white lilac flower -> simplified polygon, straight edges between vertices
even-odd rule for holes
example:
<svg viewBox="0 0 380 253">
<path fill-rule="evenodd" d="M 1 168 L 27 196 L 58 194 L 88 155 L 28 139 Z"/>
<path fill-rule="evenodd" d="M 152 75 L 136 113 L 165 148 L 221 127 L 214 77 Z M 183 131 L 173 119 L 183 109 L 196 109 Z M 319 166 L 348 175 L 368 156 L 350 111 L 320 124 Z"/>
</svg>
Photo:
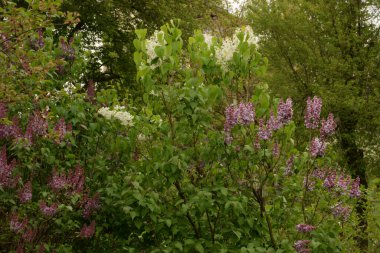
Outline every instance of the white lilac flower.
<svg viewBox="0 0 380 253">
<path fill-rule="evenodd" d="M 98 110 L 99 115 L 100 114 L 107 119 L 115 118 L 119 120 L 124 126 L 132 126 L 133 124 L 133 117 L 128 111 L 122 111 L 126 109 L 125 108 L 121 106 L 115 106 L 113 111 L 107 107 L 103 107 Z"/>
<path fill-rule="evenodd" d="M 163 36 L 165 34 L 161 31 L 155 31 L 155 32 L 150 38 L 146 40 L 146 45 L 147 59 L 147 63 L 150 64 L 151 64 L 153 60 L 157 57 L 155 50 L 156 47 L 161 45 L 158 38 L 159 36 Z M 154 68 L 158 66 L 159 65 L 155 64 L 150 67 Z"/>
<path fill-rule="evenodd" d="M 205 33 L 204 35 L 203 33 L 204 38 L 204 42 L 208 45 L 208 48 L 211 48 L 213 44 L 213 36 L 209 34 Z"/>
<path fill-rule="evenodd" d="M 236 29 L 234 34 L 232 37 L 228 37 L 223 40 L 222 45 L 217 48 L 216 49 L 216 57 L 217 63 L 221 65 L 223 67 L 222 68 L 226 69 L 229 61 L 233 58 L 234 53 L 241 42 L 240 41 L 237 35 L 241 32 L 245 33 L 244 34 L 243 41 L 244 41 L 251 45 L 253 44 L 256 45 L 258 40 L 259 39 L 255 36 L 254 36 L 252 28 L 249 26 L 247 26 L 241 29 Z"/>
</svg>

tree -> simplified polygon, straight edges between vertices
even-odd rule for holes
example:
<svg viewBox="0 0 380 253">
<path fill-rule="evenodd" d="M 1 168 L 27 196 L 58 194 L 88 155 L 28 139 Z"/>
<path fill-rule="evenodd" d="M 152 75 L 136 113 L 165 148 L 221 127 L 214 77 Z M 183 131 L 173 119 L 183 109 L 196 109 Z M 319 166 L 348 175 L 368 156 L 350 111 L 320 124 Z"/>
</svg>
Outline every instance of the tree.
<svg viewBox="0 0 380 253">
<path fill-rule="evenodd" d="M 362 183 L 367 186 L 368 173 L 363 150 L 359 145 L 366 133 L 371 133 L 370 140 L 379 140 L 379 109 L 380 104 L 379 93 L 380 84 L 379 79 L 380 50 L 379 41 L 379 35 L 380 27 L 378 21 L 380 2 L 375 0 L 365 1 L 360 0 L 340 1 L 329 1 L 325 0 L 309 1 L 302 0 L 288 1 L 268 1 L 261 0 L 252 2 L 249 7 L 248 18 L 251 22 L 256 33 L 261 36 L 261 49 L 271 62 L 270 73 L 267 80 L 277 93 L 290 94 L 297 100 L 301 100 L 313 94 L 321 95 L 329 108 L 338 116 L 340 133 L 338 139 L 344 157 L 344 161 L 353 175 L 360 176 Z"/>
<path fill-rule="evenodd" d="M 132 87 L 135 82 L 135 78 L 136 70 L 133 61 L 133 51 L 134 29 L 138 28 L 147 28 L 151 33 L 165 23 L 178 18 L 182 20 L 181 27 L 186 37 L 187 37 L 197 28 L 203 29 L 209 24 L 219 15 L 228 13 L 221 6 L 221 0 L 204 1 L 204 0 L 189 1 L 159 0 L 161 1 L 144 0 L 140 1 L 122 0 L 115 0 L 97 1 L 87 0 L 78 2 L 70 0 L 63 3 L 63 11 L 69 10 L 80 14 L 80 22 L 74 29 L 66 31 L 68 38 L 74 33 L 80 31 L 84 35 L 83 40 L 85 48 L 91 50 L 90 60 L 90 64 L 86 74 L 86 78 L 91 79 L 103 86 L 112 85 L 124 87 Z"/>
</svg>

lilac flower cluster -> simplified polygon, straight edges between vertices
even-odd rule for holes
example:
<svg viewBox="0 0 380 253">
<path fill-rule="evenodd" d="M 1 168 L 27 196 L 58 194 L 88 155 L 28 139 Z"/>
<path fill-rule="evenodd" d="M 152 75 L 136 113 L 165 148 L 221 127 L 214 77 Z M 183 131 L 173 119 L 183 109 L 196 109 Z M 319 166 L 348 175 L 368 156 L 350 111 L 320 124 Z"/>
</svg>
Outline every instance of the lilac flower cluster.
<svg viewBox="0 0 380 253">
<path fill-rule="evenodd" d="M 12 173 L 16 165 L 16 161 L 14 160 L 13 160 L 9 163 L 8 164 L 7 157 L 6 146 L 3 146 L 3 147 L 0 154 L 0 187 L 4 187 L 3 188 L 7 187 L 12 188 L 16 186 L 17 182 L 17 178 L 12 178 Z"/>
<path fill-rule="evenodd" d="M 335 123 L 334 117 L 332 113 L 331 112 L 328 116 L 327 120 L 322 119 L 321 123 L 320 134 L 321 138 L 323 139 L 333 134 L 334 133 L 337 126 L 336 121 Z"/>
<path fill-rule="evenodd" d="M 32 197 L 32 185 L 31 181 L 27 181 L 24 186 L 19 190 L 18 194 L 20 202 L 21 203 L 26 203 L 30 201 L 31 201 Z"/>
<path fill-rule="evenodd" d="M 306 128 L 313 129 L 318 128 L 320 119 L 320 115 L 322 106 L 322 100 L 318 97 L 314 96 L 312 100 L 309 96 L 307 100 L 307 105 L 305 117 L 305 124 Z"/>
<path fill-rule="evenodd" d="M 310 240 L 299 240 L 294 243 L 294 249 L 295 249 L 297 253 L 309 253 L 311 252 L 311 248 L 310 250 L 309 246 L 311 242 Z"/>
<path fill-rule="evenodd" d="M 360 197 L 361 193 L 360 188 L 360 178 L 358 177 L 353 181 L 350 176 L 345 174 L 337 175 L 336 171 L 331 170 L 329 171 L 321 169 L 317 169 L 313 171 L 312 178 L 322 180 L 323 182 L 322 186 L 330 191 L 336 190 L 337 194 L 350 196 L 352 198 L 356 198 Z"/>
<path fill-rule="evenodd" d="M 56 203 L 51 204 L 53 205 L 47 206 L 45 201 L 41 201 L 39 205 L 40 209 L 40 210 L 44 215 L 48 216 L 52 216 L 56 214 L 58 210 L 58 204 Z"/>
<path fill-rule="evenodd" d="M 36 136 L 44 136 L 47 134 L 48 130 L 48 123 L 46 119 L 45 120 L 46 115 L 42 115 L 42 113 L 38 111 L 35 111 L 31 117 L 29 119 L 28 123 L 24 137 L 27 141 L 28 139 L 29 144 L 33 144 L 33 137 Z"/>
<path fill-rule="evenodd" d="M 281 125 L 284 125 L 290 122 L 292 118 L 293 115 L 292 100 L 291 98 L 287 98 L 286 102 L 284 103 L 282 99 L 280 101 L 278 106 L 277 115 L 277 121 L 280 122 Z"/>
<path fill-rule="evenodd" d="M 303 184 L 306 190 L 309 191 L 313 191 L 315 188 L 315 181 L 308 177 L 304 177 Z"/>
<path fill-rule="evenodd" d="M 96 225 L 95 221 L 92 221 L 90 225 L 88 225 L 84 224 L 80 232 L 80 237 L 85 238 L 90 238 L 94 235 L 95 231 L 95 225 Z"/>
<path fill-rule="evenodd" d="M 338 203 L 332 207 L 331 206 L 332 213 L 335 218 L 339 218 L 343 220 L 343 221 L 347 221 L 351 213 L 351 208 L 347 206 L 343 206 L 341 202 Z"/>
<path fill-rule="evenodd" d="M 100 200 L 99 193 L 97 193 L 91 198 L 86 195 L 84 195 L 82 203 L 83 211 L 83 217 L 89 219 L 92 214 L 94 211 L 100 207 Z"/>
<path fill-rule="evenodd" d="M 56 143 L 60 143 L 63 141 L 67 134 L 71 133 L 72 131 L 72 124 L 70 123 L 66 124 L 65 119 L 63 118 L 61 118 L 56 125 L 54 129 L 57 135 Z"/>
<path fill-rule="evenodd" d="M 272 130 L 268 124 L 266 125 L 264 124 L 264 120 L 262 119 L 259 120 L 259 125 L 258 136 L 260 140 L 267 140 L 271 138 L 272 136 Z"/>
<path fill-rule="evenodd" d="M 28 220 L 29 219 L 25 218 L 22 220 L 20 220 L 18 214 L 16 213 L 12 213 L 10 219 L 10 229 L 15 232 L 17 233 L 24 229 L 26 226 L 28 222 Z"/>
<path fill-rule="evenodd" d="M 282 125 L 281 126 L 281 122 L 278 120 L 279 119 L 275 117 L 272 111 L 271 110 L 270 116 L 267 122 L 268 129 L 271 129 L 275 131 L 276 130 L 280 129 Z"/>
<path fill-rule="evenodd" d="M 242 125 L 248 125 L 253 122 L 254 122 L 255 114 L 254 107 L 252 103 L 241 103 L 238 105 L 231 105 L 226 108 L 225 112 L 226 120 L 224 126 L 225 138 L 225 142 L 229 145 L 232 141 L 231 130 L 234 126 L 239 124 Z"/>
<path fill-rule="evenodd" d="M 290 176 L 293 172 L 292 168 L 293 168 L 294 159 L 294 155 L 291 155 L 287 161 L 286 162 L 286 166 L 284 174 L 286 176 Z"/>
<path fill-rule="evenodd" d="M 18 118 L 17 117 L 13 117 L 12 122 L 12 124 L 1 124 L 0 122 L 0 138 L 18 138 L 22 137 L 22 132 L 19 126 Z M 3 117 L 1 118 L 7 118 L 5 117 L 7 116 Z"/>
<path fill-rule="evenodd" d="M 312 231 L 316 229 L 316 227 L 311 225 L 305 224 L 299 224 L 295 226 L 297 227 L 296 228 L 298 232 L 303 233 L 307 233 Z"/>
<path fill-rule="evenodd" d="M 324 140 L 319 139 L 318 137 L 314 137 L 310 145 L 310 152 L 312 157 L 323 156 L 326 148 L 326 144 Z"/>
<path fill-rule="evenodd" d="M 63 189 L 64 189 L 70 194 L 79 193 L 83 191 L 84 183 L 85 180 L 83 168 L 78 165 L 79 166 L 76 166 L 75 170 L 69 170 L 68 174 L 64 173 L 58 173 L 54 168 L 52 176 L 49 182 L 49 186 L 55 191 L 59 191 Z"/>
<path fill-rule="evenodd" d="M 280 148 L 278 142 L 275 142 L 273 146 L 272 153 L 275 158 L 278 158 L 280 155 Z"/>
<path fill-rule="evenodd" d="M 360 185 L 360 178 L 358 177 L 352 182 L 350 192 L 350 197 L 357 198 L 361 196 Z"/>
</svg>

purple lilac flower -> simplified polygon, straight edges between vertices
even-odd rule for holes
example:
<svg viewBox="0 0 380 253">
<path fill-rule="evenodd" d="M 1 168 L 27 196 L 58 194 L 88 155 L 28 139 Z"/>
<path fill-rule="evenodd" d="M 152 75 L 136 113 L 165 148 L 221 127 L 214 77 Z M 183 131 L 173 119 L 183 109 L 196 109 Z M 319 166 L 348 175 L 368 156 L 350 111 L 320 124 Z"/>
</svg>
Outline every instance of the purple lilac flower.
<svg viewBox="0 0 380 253">
<path fill-rule="evenodd" d="M 341 202 L 338 203 L 332 207 L 331 206 L 332 213 L 335 218 L 339 218 L 343 220 L 343 221 L 347 221 L 351 213 L 351 208 L 346 206 L 343 206 Z"/>
<path fill-rule="evenodd" d="M 16 165 L 16 161 L 14 160 L 8 164 L 7 158 L 6 147 L 5 145 L 4 145 L 1 151 L 0 156 L 0 186 L 3 187 L 9 187 L 11 188 L 15 186 L 16 180 L 15 181 L 12 177 L 12 173 Z"/>
<path fill-rule="evenodd" d="M 322 100 L 318 97 L 314 96 L 312 100 L 311 100 L 309 96 L 307 100 L 307 105 L 305 117 L 305 124 L 306 128 L 313 129 L 317 128 L 319 124 L 320 116 L 322 105 Z"/>
<path fill-rule="evenodd" d="M 71 132 L 72 131 L 72 127 L 71 123 L 67 124 L 66 125 L 65 119 L 61 118 L 56 125 L 54 129 L 58 136 L 58 139 L 55 141 L 58 143 L 62 142 L 67 134 Z"/>
<path fill-rule="evenodd" d="M 273 112 L 270 112 L 270 116 L 267 123 L 268 127 L 269 128 L 274 131 L 275 131 L 282 127 L 282 123 L 274 116 Z"/>
<path fill-rule="evenodd" d="M 0 138 L 10 138 L 8 137 L 15 138 L 19 138 L 23 136 L 22 133 L 22 132 L 19 126 L 19 122 L 17 117 L 13 117 L 12 122 L 13 123 L 9 125 L 5 124 L 0 124 Z"/>
<path fill-rule="evenodd" d="M 75 169 L 76 170 L 70 170 L 67 176 L 67 181 L 69 184 L 71 188 L 71 193 L 79 193 L 83 191 L 85 179 L 84 173 L 84 169 L 79 165 L 77 165 Z"/>
<path fill-rule="evenodd" d="M 304 182 L 303 180 L 304 187 L 305 187 L 307 191 L 313 191 L 315 188 L 315 181 L 310 178 L 311 177 L 307 178 L 309 177 L 304 177 Z"/>
<path fill-rule="evenodd" d="M 32 198 L 32 186 L 31 181 L 27 181 L 29 182 L 25 183 L 24 187 L 19 190 L 18 194 L 20 202 L 23 203 L 29 202 Z"/>
<path fill-rule="evenodd" d="M 294 247 L 297 253 L 309 253 L 312 251 L 308 248 L 311 241 L 309 240 L 299 240 L 294 243 Z"/>
<path fill-rule="evenodd" d="M 253 104 L 251 103 L 240 103 L 237 110 L 238 110 L 239 114 L 239 123 L 243 125 L 248 125 L 252 122 L 254 121 L 255 114 Z"/>
<path fill-rule="evenodd" d="M 316 229 L 316 227 L 311 225 L 305 224 L 300 224 L 296 225 L 296 228 L 298 232 L 303 233 L 307 233 Z"/>
<path fill-rule="evenodd" d="M 322 140 L 316 137 L 314 137 L 311 143 L 310 148 L 310 152 L 312 157 L 323 156 L 326 148 L 326 143 Z"/>
<path fill-rule="evenodd" d="M 280 150 L 279 145 L 276 141 L 273 146 L 273 148 L 272 153 L 275 158 L 278 158 L 280 155 Z"/>
<path fill-rule="evenodd" d="M 91 238 L 95 232 L 95 221 L 92 221 L 90 225 L 88 225 L 84 224 L 80 232 L 80 237 L 85 238 Z"/>
<path fill-rule="evenodd" d="M 21 221 L 17 213 L 12 213 L 10 219 L 10 229 L 16 233 L 24 229 L 28 222 L 28 220 L 29 219 L 25 218 Z"/>
<path fill-rule="evenodd" d="M 254 121 L 255 114 L 254 107 L 252 103 L 241 103 L 238 105 L 231 105 L 226 108 L 225 113 L 226 120 L 224 125 L 225 141 L 226 144 L 230 144 L 232 142 L 233 138 L 231 134 L 231 130 L 234 126 L 239 124 L 244 125 L 248 125 Z"/>
<path fill-rule="evenodd" d="M 330 190 L 335 187 L 336 181 L 336 172 L 334 171 L 330 172 L 329 172 L 324 181 L 323 186 L 324 187 Z"/>
<path fill-rule="evenodd" d="M 277 114 L 277 118 L 280 123 L 285 125 L 286 124 L 291 121 L 293 115 L 292 100 L 291 98 L 288 98 L 285 103 L 284 103 L 282 99 L 280 101 L 278 107 Z"/>
<path fill-rule="evenodd" d="M 288 176 L 292 174 L 293 173 L 292 166 L 293 168 L 294 159 L 294 155 L 291 155 L 289 159 L 286 162 L 286 168 L 284 174 L 286 176 Z"/>
<path fill-rule="evenodd" d="M 40 210 L 44 215 L 48 216 L 52 216 L 56 214 L 58 210 L 58 205 L 59 204 L 55 203 L 49 206 L 47 206 L 45 201 L 41 201 L 43 202 L 40 202 L 39 207 L 40 205 Z"/>
<path fill-rule="evenodd" d="M 83 217 L 89 219 L 92 214 L 94 211 L 100 207 L 100 203 L 99 193 L 97 193 L 91 198 L 86 195 L 84 195 L 83 200 L 82 207 L 83 205 Z"/>
<path fill-rule="evenodd" d="M 323 169 L 318 168 L 314 170 L 313 173 L 313 177 L 316 178 L 321 179 L 319 180 L 325 179 L 326 173 L 327 172 Z"/>
<path fill-rule="evenodd" d="M 327 120 L 324 120 L 324 118 L 321 122 L 320 134 L 322 138 L 325 138 L 333 134 L 334 133 L 337 126 L 337 124 L 334 119 L 334 117 L 332 113 L 331 112 L 328 116 Z"/>
<path fill-rule="evenodd" d="M 65 173 L 63 173 L 59 174 L 56 169 L 57 168 L 54 168 L 51 179 L 50 179 L 48 184 L 54 191 L 58 191 L 64 188 L 66 188 L 65 187 L 67 183 L 67 179 Z"/>
<path fill-rule="evenodd" d="M 337 183 L 337 187 L 341 189 L 344 195 L 345 191 L 346 193 L 350 184 L 351 180 L 350 176 L 346 176 L 342 175 L 339 177 L 339 179 Z"/>
<path fill-rule="evenodd" d="M 360 185 L 360 178 L 358 177 L 351 183 L 350 196 L 350 197 L 354 198 L 359 197 L 361 196 Z"/>
<path fill-rule="evenodd" d="M 44 117 L 41 112 L 37 111 L 35 112 L 34 112 L 32 117 L 30 118 L 28 123 L 28 127 L 30 127 L 33 133 L 40 136 L 44 136 L 47 134 L 48 128 L 48 123 L 46 119 Z"/>
<path fill-rule="evenodd" d="M 272 136 L 272 131 L 269 127 L 264 125 L 264 121 L 265 120 L 261 119 L 259 121 L 259 128 L 258 135 L 259 139 L 263 140 L 267 140 L 271 138 Z"/>
</svg>

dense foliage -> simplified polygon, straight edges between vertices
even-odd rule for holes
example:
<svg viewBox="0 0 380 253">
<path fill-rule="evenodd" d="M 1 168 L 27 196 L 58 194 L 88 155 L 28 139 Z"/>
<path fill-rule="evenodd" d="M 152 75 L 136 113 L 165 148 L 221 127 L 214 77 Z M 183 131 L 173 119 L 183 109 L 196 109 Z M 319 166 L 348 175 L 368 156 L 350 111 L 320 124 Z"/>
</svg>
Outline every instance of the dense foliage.
<svg viewBox="0 0 380 253">
<path fill-rule="evenodd" d="M 27 9 L 8 0 L 0 10 L 1 15 L 0 88 L 0 249 L 4 252 L 306 252 L 361 252 L 359 227 L 362 215 L 356 208 L 358 200 L 366 193 L 360 183 L 362 179 L 345 168 L 336 150 L 338 123 L 335 116 L 324 108 L 324 99 L 313 94 L 297 105 L 290 97 L 278 98 L 273 96 L 267 84 L 262 81 L 268 66 L 268 59 L 258 52 L 257 39 L 250 26 L 238 28 L 232 36 L 224 38 L 196 31 L 190 36 L 185 36 L 176 21 L 169 22 L 150 35 L 146 29 L 135 29 L 133 61 L 136 72 L 134 89 L 129 89 L 116 85 L 105 85 L 82 77 L 92 62 L 81 41 L 81 34 L 72 33 L 68 40 L 60 35 L 63 27 L 69 31 L 75 30 L 80 21 L 75 13 L 63 12 L 58 1 L 27 1 Z M 295 115 L 302 115 L 301 122 Z"/>
</svg>

